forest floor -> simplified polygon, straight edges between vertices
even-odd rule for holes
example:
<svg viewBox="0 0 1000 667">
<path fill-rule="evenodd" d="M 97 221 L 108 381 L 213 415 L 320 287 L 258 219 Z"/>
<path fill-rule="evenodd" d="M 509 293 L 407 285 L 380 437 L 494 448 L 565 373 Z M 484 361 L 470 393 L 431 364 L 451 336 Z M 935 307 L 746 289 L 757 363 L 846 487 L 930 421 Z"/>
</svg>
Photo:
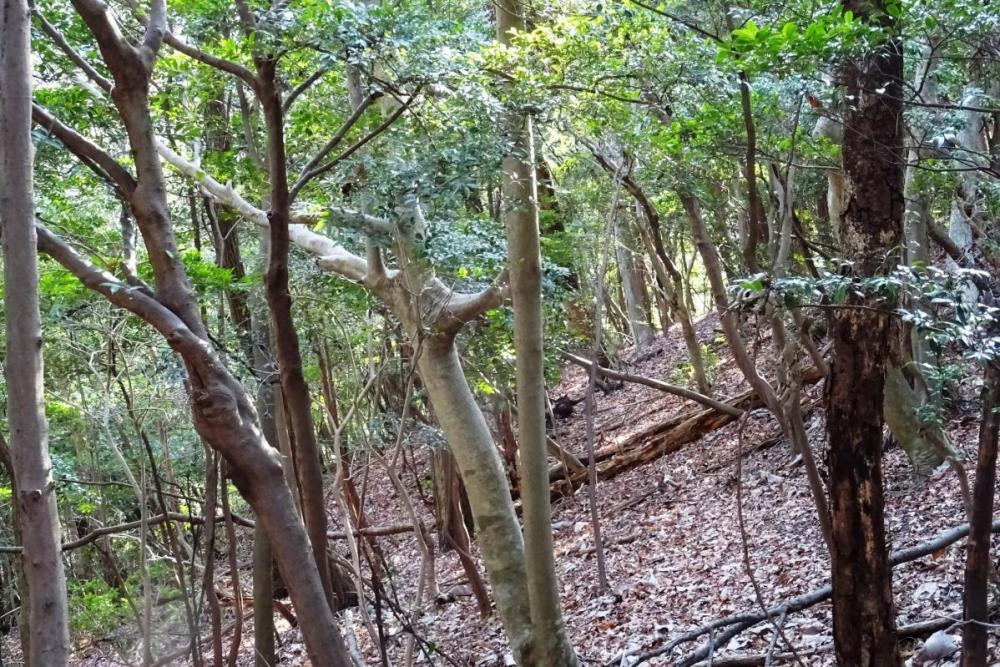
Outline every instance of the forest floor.
<svg viewBox="0 0 1000 667">
<path fill-rule="evenodd" d="M 800 461 L 779 436 L 775 422 L 765 410 L 755 410 L 742 428 L 734 422 L 675 452 L 598 485 L 597 495 L 610 589 L 603 593 L 599 587 L 587 487 L 555 504 L 553 514 L 556 562 L 566 623 L 572 641 L 585 665 L 634 665 L 635 657 L 713 619 L 779 603 L 827 584 L 829 563 Z M 433 654 L 433 664 L 489 667 L 511 664 L 497 617 L 481 620 L 455 553 L 439 553 L 435 565 L 440 592 L 453 601 L 426 610 L 414 627 L 429 653 L 417 654 L 417 665 Z M 915 480 L 902 450 L 892 446 L 885 456 L 887 532 L 893 550 L 915 545 L 966 521 L 955 475 L 944 466 L 924 481 Z M 894 568 L 894 589 L 899 625 L 962 615 L 963 540 L 932 555 Z M 644 386 L 627 384 L 605 396 L 598 391 L 595 420 L 600 446 L 620 441 L 649 424 L 691 409 L 691 403 Z M 804 665 L 832 665 L 831 610 L 828 601 L 787 617 L 775 651 L 784 654 L 787 640 L 799 650 Z M 637 359 L 626 352 L 619 367 L 635 374 L 675 382 L 683 372 L 684 348 L 678 332 L 670 331 Z M 404 606 L 411 603 L 421 558 L 412 534 L 379 538 L 394 575 L 391 582 Z M 978 422 L 973 376 L 962 380 L 959 394 L 964 398 L 947 427 L 952 442 L 968 461 L 974 460 Z M 712 342 L 717 395 L 732 396 L 743 390 L 742 380 L 718 334 L 714 317 L 700 322 L 700 340 Z M 373 471 L 366 493 L 366 515 L 379 526 L 407 522 L 388 482 Z M 719 647 L 714 657 L 761 654 L 770 646 L 775 627 L 765 621 Z M 825 443 L 821 383 L 803 391 L 807 429 L 820 466 Z M 585 461 L 585 421 L 581 402 L 571 418 L 556 421 L 554 436 Z M 308 665 L 299 632 L 279 619 L 281 665 Z M 383 609 L 386 643 L 392 664 L 401 664 L 408 634 L 390 612 Z M 588 379 L 582 368 L 569 365 L 549 396 L 582 397 Z M 403 475 L 415 499 L 430 477 L 426 448 L 417 448 L 413 470 Z M 642 664 L 668 665 L 706 644 L 708 635 Z M 370 664 L 380 663 L 355 610 L 352 628 Z M 241 664 L 252 665 L 251 627 L 247 624 Z M 765 341 L 759 345 L 760 366 L 767 368 L 771 352 Z M 429 504 L 418 508 L 428 525 L 434 525 Z M 916 639 L 903 643 L 907 658 L 922 642 Z M 736 504 L 740 492 L 745 531 L 741 531 Z M 338 515 L 331 497 L 331 521 Z M 90 660 L 79 665 L 113 664 Z"/>
</svg>

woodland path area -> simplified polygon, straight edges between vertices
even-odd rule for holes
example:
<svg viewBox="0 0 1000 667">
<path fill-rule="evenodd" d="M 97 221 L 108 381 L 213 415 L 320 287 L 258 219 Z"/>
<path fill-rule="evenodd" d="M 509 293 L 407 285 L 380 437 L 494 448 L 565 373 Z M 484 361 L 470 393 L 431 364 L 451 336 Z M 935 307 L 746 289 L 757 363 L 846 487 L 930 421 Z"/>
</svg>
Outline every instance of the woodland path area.
<svg viewBox="0 0 1000 667">
<path fill-rule="evenodd" d="M 837 665 L 841 667 L 1000 667 L 1000 517 L 1000 11 L 983 0 L 78 0 L 0 0 L 0 667 L 572 667 Z"/>
<path fill-rule="evenodd" d="M 587 664 L 634 665 L 634 658 L 706 623 L 736 613 L 760 610 L 742 555 L 743 542 L 736 515 L 738 423 L 730 423 L 678 451 L 599 484 L 599 499 L 611 592 L 599 593 L 594 567 L 594 545 L 584 490 L 554 504 L 553 519 L 556 561 L 569 634 Z M 764 409 L 754 410 L 743 429 L 742 495 L 752 571 L 769 608 L 822 587 L 828 580 L 828 565 L 800 460 L 779 438 L 775 422 Z M 442 664 L 501 667 L 510 656 L 496 616 L 481 622 L 458 559 L 452 552 L 438 556 L 438 581 L 448 601 L 421 618 L 415 630 L 438 649 Z M 891 446 L 885 457 L 887 528 L 893 550 L 915 546 L 965 521 L 959 485 L 946 465 L 922 482 L 916 480 L 901 448 Z M 900 627 L 961 617 L 964 552 L 962 541 L 894 569 L 893 583 Z M 605 395 L 598 391 L 596 427 L 605 446 L 690 408 L 690 403 L 644 386 L 627 383 Z M 787 616 L 783 633 L 802 653 L 816 648 L 816 655 L 802 655 L 806 665 L 833 665 L 829 601 Z M 636 363 L 626 350 L 622 364 L 638 376 L 670 378 L 686 360 L 682 341 L 676 327 L 643 351 Z M 379 537 L 396 572 L 401 599 L 409 597 L 419 573 L 420 552 L 409 535 Z M 763 621 L 717 649 L 715 665 L 744 665 L 733 656 L 764 655 L 774 642 L 774 627 Z M 967 408 L 948 424 L 947 433 L 965 457 L 975 456 L 976 420 L 969 379 L 960 389 Z M 373 475 L 366 510 L 389 524 L 403 522 L 406 516 L 385 480 Z M 583 457 L 584 423 L 581 403 L 572 416 L 556 421 L 555 435 L 563 446 Z M 716 373 L 720 396 L 740 393 L 743 380 L 723 344 L 717 343 L 713 350 L 719 357 Z M 811 441 L 818 455 L 824 438 L 821 382 L 803 397 Z M 279 617 L 281 665 L 308 665 L 300 634 Z M 561 382 L 549 393 L 579 397 L 586 389 L 587 373 L 576 365 L 566 365 Z M 655 657 L 642 664 L 667 666 L 705 644 L 708 635 L 678 647 L 671 657 Z M 80 667 L 123 665 L 94 646 L 91 657 L 72 662 Z M 391 620 L 386 624 L 390 653 L 399 654 L 406 633 Z M 426 449 L 416 446 L 413 465 L 423 483 L 430 483 Z M 714 340 L 719 334 L 717 317 L 710 316 L 697 324 L 702 340 Z M 902 642 L 908 653 L 916 653 L 939 623 Z M 252 665 L 252 643 L 246 641 L 240 664 Z M 361 646 L 372 664 L 379 660 L 375 647 Z M 403 475 L 413 497 L 420 497 L 411 474 Z M 420 515 L 432 526 L 432 507 L 424 504 Z M 788 654 L 779 638 L 774 654 Z M 249 563 L 250 544 L 240 546 Z M 959 664 L 945 659 L 940 667 Z M 996 647 L 990 660 L 1000 661 Z M 243 542 L 251 533 L 241 529 Z"/>
</svg>

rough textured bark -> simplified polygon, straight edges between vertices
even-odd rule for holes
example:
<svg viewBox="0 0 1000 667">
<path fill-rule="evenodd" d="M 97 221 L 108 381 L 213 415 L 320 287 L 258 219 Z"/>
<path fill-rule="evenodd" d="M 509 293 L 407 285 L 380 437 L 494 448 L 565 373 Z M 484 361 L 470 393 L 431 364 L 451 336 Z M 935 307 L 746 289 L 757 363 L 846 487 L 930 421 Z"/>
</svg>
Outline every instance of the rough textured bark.
<svg viewBox="0 0 1000 667">
<path fill-rule="evenodd" d="M 556 667 L 577 665 L 577 658 L 567 636 L 559 601 L 559 588 L 555 570 L 548 477 L 545 419 L 546 403 L 543 340 L 542 277 L 533 127 L 531 116 L 512 110 L 504 120 L 504 128 L 511 147 L 502 164 L 503 216 L 507 234 L 509 276 L 513 304 L 519 443 L 521 466 L 520 487 L 523 511 L 525 557 L 531 628 L 531 648 L 521 663 Z M 526 29 L 525 7 L 520 0 L 500 0 L 496 6 L 497 41 L 509 46 L 514 32 Z"/>
<path fill-rule="evenodd" d="M 995 361 L 986 366 L 982 396 L 982 413 L 979 436 L 979 443 L 965 574 L 965 607 L 962 663 L 963 667 L 983 667 L 987 664 L 989 627 L 988 586 L 992 566 L 990 557 L 991 535 L 998 449 L 998 435 L 1000 431 L 1000 369 Z"/>
<path fill-rule="evenodd" d="M 12 464 L 17 486 L 16 502 L 24 548 L 21 559 L 28 592 L 29 645 L 25 647 L 31 667 L 67 665 L 70 650 L 65 576 L 60 549 L 60 526 L 48 447 L 48 431 L 44 405 L 42 338 L 39 309 L 37 257 L 32 175 L 34 150 L 31 141 L 31 69 L 29 8 L 26 0 L 3 0 L 0 10 L 0 212 L 3 245 L 6 346 L 7 409 Z"/>
<path fill-rule="evenodd" d="M 832 310 L 830 329 L 834 354 L 827 386 L 827 427 L 829 435 L 829 471 L 833 533 L 832 572 L 835 647 L 839 664 L 876 667 L 899 664 L 885 527 L 881 452 L 882 446 L 884 379 L 891 334 L 888 314 L 866 308 L 865 298 L 852 295 L 843 307 Z M 888 36 L 860 61 L 847 64 L 843 72 L 847 101 L 844 114 L 843 161 L 846 178 L 846 203 L 839 233 L 844 253 L 854 262 L 853 273 L 864 278 L 891 269 L 895 262 L 892 252 L 900 244 L 903 217 L 902 92 L 902 55 L 899 42 Z M 872 15 L 871 3 L 844 1 L 844 8 L 864 20 Z M 894 26 L 882 3 L 878 3 L 881 26 L 890 32 Z"/>
</svg>

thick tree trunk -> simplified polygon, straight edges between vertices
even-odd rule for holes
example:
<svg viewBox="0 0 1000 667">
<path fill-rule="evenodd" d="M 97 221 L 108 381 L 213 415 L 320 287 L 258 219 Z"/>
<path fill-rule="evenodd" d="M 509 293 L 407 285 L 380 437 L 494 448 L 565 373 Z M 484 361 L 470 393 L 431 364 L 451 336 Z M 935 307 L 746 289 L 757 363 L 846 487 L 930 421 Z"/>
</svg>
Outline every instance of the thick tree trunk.
<svg viewBox="0 0 1000 667">
<path fill-rule="evenodd" d="M 26 0 L 3 0 L 0 10 L 0 170 L 0 219 L 2 226 L 4 270 L 4 308 L 6 327 L 6 349 L 7 407 L 12 465 L 16 479 L 17 495 L 15 499 L 24 547 L 21 558 L 28 591 L 29 645 L 25 647 L 31 667 L 66 666 L 70 650 L 65 576 L 60 547 L 60 526 L 48 447 L 48 431 L 44 405 L 42 338 L 39 309 L 37 253 L 32 175 L 34 150 L 31 142 L 31 70 L 29 9 Z"/>
<path fill-rule="evenodd" d="M 418 368 L 436 415 L 459 466 L 475 520 L 480 547 L 492 587 L 496 606 L 504 624 L 511 647 L 518 664 L 528 665 L 531 631 L 524 545 L 500 458 L 482 413 L 475 400 L 460 364 L 457 350 L 451 337 L 439 334 L 425 339 L 418 361 Z"/>
<path fill-rule="evenodd" d="M 962 667 L 986 667 L 988 655 L 988 587 L 992 565 L 990 557 L 991 531 L 1000 427 L 1000 369 L 996 360 L 986 366 L 982 395 L 982 413 L 979 436 L 979 443 L 965 574 L 965 624 L 963 630 L 963 648 Z"/>
<path fill-rule="evenodd" d="M 577 664 L 576 654 L 569 642 L 561 612 L 553 549 L 545 424 L 546 400 L 544 369 L 541 250 L 539 235 L 538 200 L 532 118 L 517 112 L 510 112 L 503 123 L 512 149 L 502 162 L 503 177 L 502 188 L 505 205 L 503 216 L 507 233 L 509 273 L 514 316 L 514 345 L 516 352 L 516 384 L 518 403 L 519 450 L 521 457 L 521 490 L 523 512 L 525 561 L 531 629 L 531 649 L 522 659 L 522 664 L 571 667 Z M 525 5 L 519 0 L 499 0 L 496 10 L 498 42 L 510 45 L 514 32 L 526 30 Z"/>
<path fill-rule="evenodd" d="M 869 308 L 866 297 L 851 296 L 848 303 L 832 312 L 830 329 L 833 342 L 833 360 L 827 386 L 827 427 L 829 435 L 829 467 L 833 535 L 832 572 L 835 647 L 839 664 L 871 667 L 899 665 L 888 553 L 885 536 L 882 467 L 882 444 L 884 380 L 891 335 L 889 315 Z M 861 61 L 846 65 L 843 76 L 846 85 L 843 148 L 847 200 L 839 233 L 845 254 L 854 261 L 854 274 L 862 278 L 892 269 L 896 259 L 892 255 L 901 238 L 903 217 L 902 92 L 902 55 L 899 42 L 889 36 Z M 845 1 L 844 7 L 863 20 L 874 15 L 870 3 Z M 881 5 L 878 19 L 888 32 L 893 22 Z"/>
<path fill-rule="evenodd" d="M 834 314 L 831 329 L 834 345 L 827 395 L 827 426 L 829 434 L 829 468 L 833 538 L 832 564 L 833 568 L 834 632 L 839 664 L 875 667 L 898 664 L 890 574 L 885 536 L 881 454 L 882 448 L 882 411 L 884 379 L 884 361 L 888 345 L 888 316 L 859 310 L 843 309 Z"/>
</svg>

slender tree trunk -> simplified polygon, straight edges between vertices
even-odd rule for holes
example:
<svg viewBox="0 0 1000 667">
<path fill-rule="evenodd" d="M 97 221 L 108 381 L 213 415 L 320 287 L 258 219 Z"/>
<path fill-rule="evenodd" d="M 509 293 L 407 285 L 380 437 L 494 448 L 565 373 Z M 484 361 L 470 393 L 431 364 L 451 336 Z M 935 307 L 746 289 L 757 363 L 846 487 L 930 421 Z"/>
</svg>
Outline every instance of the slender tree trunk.
<svg viewBox="0 0 1000 667">
<path fill-rule="evenodd" d="M 244 292 L 230 289 L 226 294 L 236 334 L 242 344 L 244 356 L 253 369 L 258 381 L 257 408 L 262 434 L 273 450 L 279 448 L 275 417 L 277 410 L 275 403 L 276 394 L 270 382 L 273 365 L 267 345 L 269 329 L 260 319 L 255 325 L 253 312 Z M 274 667 L 277 663 L 275 648 L 275 630 L 273 614 L 274 583 L 273 578 L 273 557 L 269 539 L 259 523 L 254 529 L 252 584 L 254 614 L 254 655 L 255 667 Z M 245 268 L 241 259 L 238 229 L 230 212 L 217 216 L 217 235 L 221 244 L 219 261 L 220 265 L 230 269 L 234 280 L 241 280 L 245 275 Z"/>
<path fill-rule="evenodd" d="M 287 414 L 297 477 L 301 494 L 303 515 L 312 547 L 312 552 L 332 608 L 336 609 L 346 598 L 346 589 L 338 579 L 336 587 L 331 575 L 327 553 L 327 523 L 320 455 L 311 412 L 310 391 L 303 374 L 299 339 L 292 315 L 288 268 L 290 203 L 284 141 L 284 123 L 280 95 L 275 83 L 274 62 L 269 60 L 258 63 L 259 96 L 267 129 L 267 147 L 270 189 L 269 234 L 269 257 L 265 281 L 266 295 L 271 317 L 274 349 L 282 388 L 282 397 Z"/>
<path fill-rule="evenodd" d="M 569 642 L 561 612 L 553 549 L 545 422 L 546 398 L 544 372 L 541 250 L 539 236 L 538 203 L 532 118 L 517 112 L 509 112 L 504 123 L 512 151 L 503 160 L 503 216 L 507 232 L 509 273 L 514 315 L 514 345 L 516 352 L 516 378 L 518 406 L 519 451 L 521 455 L 521 491 L 524 527 L 524 540 L 532 645 L 522 664 L 534 664 L 554 667 L 577 665 L 577 658 Z M 498 42 L 509 46 L 514 32 L 526 29 L 525 7 L 520 0 L 500 0 L 496 6 Z"/>
<path fill-rule="evenodd" d="M 60 546 L 60 526 L 48 447 L 48 430 L 44 406 L 42 338 L 39 309 L 37 256 L 32 174 L 34 150 L 31 141 L 31 67 L 29 10 L 27 0 L 3 0 L 0 12 L 0 196 L 4 267 L 4 307 L 6 327 L 6 354 L 7 404 L 11 457 L 17 484 L 16 506 L 24 547 L 21 557 L 28 590 L 29 645 L 25 648 L 32 667 L 66 666 L 70 650 L 65 576 Z"/>
<path fill-rule="evenodd" d="M 899 664 L 896 642 L 895 619 L 885 533 L 882 469 L 882 445 L 884 380 L 891 333 L 888 314 L 865 308 L 869 299 L 852 295 L 845 307 L 834 310 L 831 317 L 833 359 L 827 385 L 827 419 L 833 539 L 832 566 L 834 641 L 839 664 L 863 667 L 883 667 Z M 861 278 L 893 269 L 895 248 L 901 239 L 903 217 L 902 92 L 902 54 L 899 41 L 888 35 L 860 62 L 846 64 L 843 74 L 846 90 L 843 149 L 847 199 L 840 235 L 844 251 L 854 262 L 854 273 Z M 843 6 L 864 21 L 873 16 L 872 3 L 845 1 Z M 891 18 L 880 1 L 877 19 L 888 33 L 894 26 Z"/>
<path fill-rule="evenodd" d="M 666 295 L 670 301 L 670 308 L 672 317 L 680 323 L 683 337 L 699 393 L 711 395 L 711 387 L 706 374 L 699 344 L 691 315 L 691 310 L 685 302 L 685 288 L 683 276 L 669 255 L 663 243 L 661 223 L 658 211 L 639 184 L 634 181 L 630 175 L 621 176 L 623 186 L 635 200 L 638 206 L 637 216 L 643 220 L 648 228 L 644 233 L 653 249 L 655 257 L 658 261 L 654 261 L 653 266 L 658 282 L 669 287 Z M 595 152 L 594 156 L 605 170 L 613 174 L 617 172 L 613 165 L 603 156 Z"/>
<path fill-rule="evenodd" d="M 310 543 L 283 476 L 280 458 L 265 442 L 258 426 L 257 415 L 242 384 L 230 372 L 209 343 L 195 296 L 188 280 L 171 225 L 165 185 L 150 113 L 149 90 L 153 63 L 166 32 L 166 1 L 152 0 L 141 49 L 128 42 L 117 29 L 104 4 L 95 0 L 73 0 L 73 5 L 90 30 L 115 81 L 110 94 L 128 135 L 135 178 L 106 154 L 100 159 L 111 168 L 108 176 L 129 201 L 145 244 L 155 283 L 155 299 L 140 290 L 118 290 L 116 278 L 87 261 L 43 227 L 39 226 L 39 249 L 53 257 L 91 289 L 119 307 L 126 308 L 154 327 L 185 362 L 194 425 L 199 435 L 229 461 L 233 481 L 255 511 L 274 548 L 274 554 L 294 602 L 310 658 L 316 664 L 340 667 L 351 663 L 326 598 L 318 569 L 309 557 Z M 87 150 L 101 152 L 92 145 Z"/>
<path fill-rule="evenodd" d="M 649 323 L 649 316 L 643 302 L 643 287 L 642 278 L 637 268 L 636 255 L 632 247 L 634 239 L 631 229 L 627 219 L 618 221 L 617 227 L 616 252 L 619 273 L 621 280 L 626 312 L 637 350 L 648 346 L 653 341 L 653 330 Z"/>
<path fill-rule="evenodd" d="M 1000 369 L 997 360 L 988 363 L 984 375 L 984 385 L 982 391 L 982 413 L 979 436 L 979 444 L 965 574 L 965 624 L 963 630 L 963 644 L 962 667 L 986 667 L 988 655 L 988 587 L 992 566 L 990 557 L 991 535 L 998 449 L 998 435 L 1000 431 Z"/>
<path fill-rule="evenodd" d="M 520 665 L 530 665 L 531 626 L 528 598 L 524 544 L 500 458 L 482 413 L 475 400 L 460 364 L 457 350 L 451 337 L 441 334 L 425 339 L 418 361 L 419 371 L 443 431 L 459 465 L 475 520 L 481 550 L 492 587 L 496 606 L 504 626 L 515 658 Z"/>
</svg>

